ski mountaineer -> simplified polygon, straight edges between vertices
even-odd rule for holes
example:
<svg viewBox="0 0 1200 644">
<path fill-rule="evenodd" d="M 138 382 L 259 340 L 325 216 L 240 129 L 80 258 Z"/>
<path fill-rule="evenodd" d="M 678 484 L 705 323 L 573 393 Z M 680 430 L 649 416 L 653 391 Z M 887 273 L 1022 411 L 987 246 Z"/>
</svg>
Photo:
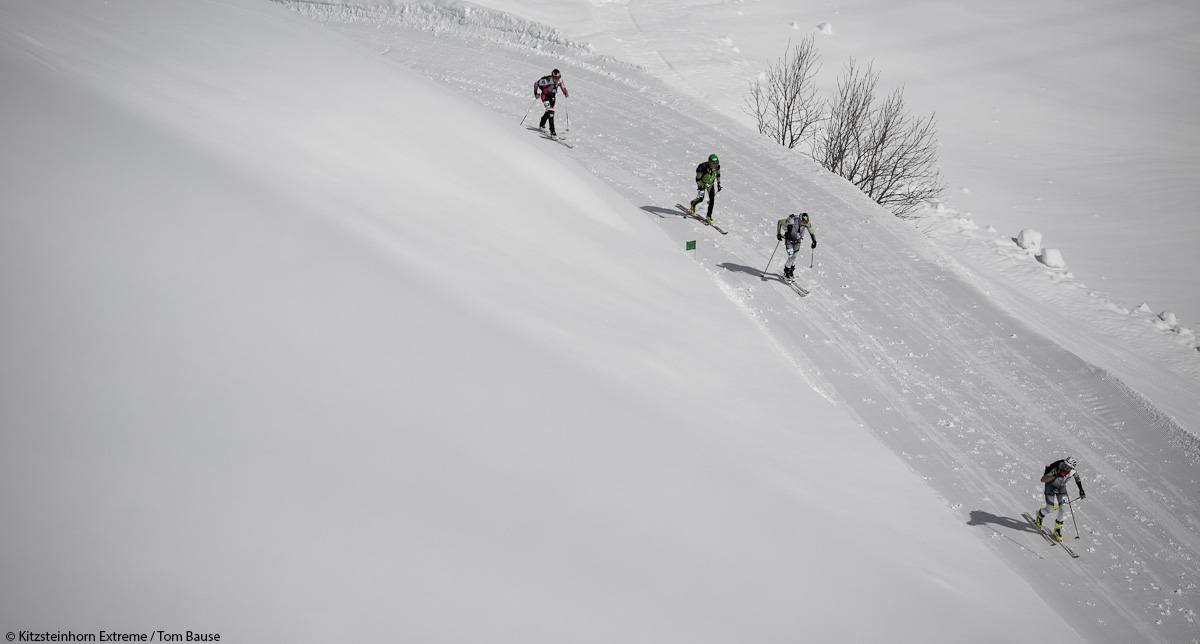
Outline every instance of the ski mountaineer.
<svg viewBox="0 0 1200 644">
<path fill-rule="evenodd" d="M 538 128 L 544 131 L 548 122 L 550 135 L 556 138 L 555 121 L 555 106 L 557 90 L 561 89 L 565 97 L 570 96 L 561 78 L 560 70 L 554 69 L 551 74 L 543 77 L 536 81 L 534 89 L 536 97 L 542 101 L 546 111 L 541 118 Z"/>
<path fill-rule="evenodd" d="M 698 193 L 696 198 L 690 202 L 690 211 L 694 216 L 696 205 L 703 201 L 706 191 L 709 199 L 706 221 L 712 224 L 716 193 L 721 190 L 720 164 L 716 154 L 711 154 L 708 159 L 697 166 L 696 171 L 696 184 Z"/>
<path fill-rule="evenodd" d="M 787 254 L 787 259 L 784 269 L 784 279 L 789 282 L 794 282 L 795 257 L 802 245 L 803 235 L 806 230 L 811 240 L 811 248 L 815 249 L 818 244 L 810 224 L 808 213 L 802 213 L 798 216 L 794 213 L 777 222 L 777 240 L 784 241 Z"/>
<path fill-rule="evenodd" d="M 1045 493 L 1046 507 L 1040 509 L 1035 513 L 1037 526 L 1041 529 L 1043 518 L 1057 509 L 1057 514 L 1054 532 L 1055 540 L 1063 541 L 1062 529 L 1066 511 L 1065 504 L 1069 498 L 1066 489 L 1068 480 L 1073 477 L 1079 493 L 1079 499 L 1084 499 L 1086 496 L 1082 486 L 1081 479 L 1076 470 L 1077 462 L 1072 455 L 1047 466 L 1040 480 L 1045 484 Z"/>
</svg>

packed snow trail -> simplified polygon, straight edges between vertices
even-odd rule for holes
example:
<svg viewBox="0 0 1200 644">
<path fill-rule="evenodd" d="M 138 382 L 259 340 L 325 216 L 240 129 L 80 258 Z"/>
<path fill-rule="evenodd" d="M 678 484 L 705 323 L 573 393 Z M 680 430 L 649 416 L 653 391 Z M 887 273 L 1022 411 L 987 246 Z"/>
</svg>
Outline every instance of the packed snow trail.
<svg viewBox="0 0 1200 644">
<path fill-rule="evenodd" d="M 850 410 L 931 485 L 952 509 L 1033 585 L 1080 632 L 1094 642 L 1195 642 L 1200 544 L 1193 437 L 1126 386 L 1008 315 L 986 294 L 963 279 L 963 270 L 915 231 L 800 154 L 785 151 L 672 90 L 640 70 L 562 40 L 552 29 L 476 11 L 430 8 L 368 11 L 302 4 L 298 8 L 400 64 L 425 74 L 517 123 L 530 102 L 526 86 L 552 68 L 560 68 L 573 94 L 558 105 L 578 149 L 556 148 L 566 163 L 579 163 L 658 221 L 668 240 L 683 250 L 686 241 L 697 240 L 697 264 L 770 338 L 814 387 Z M 1044 556 L 1042 539 L 1020 516 L 1041 506 L 1040 468 L 1067 453 L 1077 456 L 1090 498 L 1077 505 L 1080 560 Z M 810 213 L 821 243 L 815 251 L 816 269 L 799 268 L 796 279 L 812 293 L 803 299 L 761 273 L 772 251 L 776 219 L 801 210 Z M 715 151 L 722 159 L 724 190 L 718 195 L 714 221 L 730 232 L 726 237 L 675 211 L 671 205 L 693 194 L 692 167 Z M 803 410 L 797 410 L 797 429 L 819 431 L 805 425 Z"/>
</svg>

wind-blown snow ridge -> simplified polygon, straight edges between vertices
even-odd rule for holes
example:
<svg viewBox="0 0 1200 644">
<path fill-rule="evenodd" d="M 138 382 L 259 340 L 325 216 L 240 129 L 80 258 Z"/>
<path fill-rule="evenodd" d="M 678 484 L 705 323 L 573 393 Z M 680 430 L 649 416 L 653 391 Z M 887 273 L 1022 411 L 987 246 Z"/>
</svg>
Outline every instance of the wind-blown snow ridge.
<svg viewBox="0 0 1200 644">
<path fill-rule="evenodd" d="M 1188 431 L 1177 423 L 1175 419 L 1164 413 L 1142 394 L 1131 387 L 1111 372 L 1105 370 L 1103 375 L 1104 379 L 1122 390 L 1125 395 L 1136 401 L 1145 414 L 1153 420 L 1154 424 L 1167 434 L 1170 442 L 1187 456 L 1194 465 L 1200 465 L 1200 438 Z"/>
<path fill-rule="evenodd" d="M 355 22 L 390 25 L 436 33 L 450 30 L 486 39 L 491 42 L 513 46 L 527 46 L 540 49 L 549 45 L 557 45 L 577 55 L 598 56 L 591 45 L 573 41 L 560 31 L 543 24 L 522 19 L 516 16 L 463 2 L 448 4 L 418 3 L 382 3 L 373 5 L 349 4 L 311 0 L 272 0 L 317 21 Z"/>
<path fill-rule="evenodd" d="M 387 3 L 365 5 L 346 2 L 322 2 L 315 0 L 271 0 L 318 22 L 391 26 L 437 34 L 450 33 L 487 42 L 502 47 L 528 51 L 565 61 L 644 91 L 646 87 L 637 85 L 630 76 L 612 71 L 610 67 L 644 70 L 642 66 L 622 61 L 611 56 L 597 53 L 592 45 L 575 41 L 556 29 L 547 25 L 465 2 L 433 3 L 405 3 L 400 0 Z"/>
</svg>

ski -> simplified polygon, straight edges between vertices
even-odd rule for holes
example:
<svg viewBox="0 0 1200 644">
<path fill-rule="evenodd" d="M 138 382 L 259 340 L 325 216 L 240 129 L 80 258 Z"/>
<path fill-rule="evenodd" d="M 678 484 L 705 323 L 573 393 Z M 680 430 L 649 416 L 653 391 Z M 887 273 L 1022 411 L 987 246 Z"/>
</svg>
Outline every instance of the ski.
<svg viewBox="0 0 1200 644">
<path fill-rule="evenodd" d="M 1060 546 L 1073 558 L 1080 557 L 1070 547 L 1054 538 L 1052 534 L 1042 527 L 1038 526 L 1033 517 L 1028 513 L 1022 513 L 1022 516 L 1053 546 Z"/>
<path fill-rule="evenodd" d="M 796 283 L 794 279 L 788 280 L 782 273 L 762 273 L 762 281 L 767 281 L 769 277 L 773 277 L 782 283 L 788 286 L 801 297 L 805 297 L 809 295 L 811 291 Z"/>
<path fill-rule="evenodd" d="M 574 149 L 575 145 L 569 142 L 564 138 L 551 135 L 543 134 L 543 138 L 556 142 L 570 149 Z"/>
<path fill-rule="evenodd" d="M 801 297 L 805 297 L 809 295 L 810 291 L 796 283 L 794 280 L 789 280 L 781 274 L 774 274 L 778 280 L 788 286 Z"/>
<path fill-rule="evenodd" d="M 550 135 L 549 133 L 539 127 L 530 126 L 526 126 L 526 129 L 537 132 L 544 139 L 556 142 L 570 149 L 574 149 L 576 146 L 566 140 L 565 135 L 561 136 Z"/>
<path fill-rule="evenodd" d="M 1036 522 L 1029 513 L 1023 513 L 1022 515 L 1052 546 L 1059 545 L 1058 541 L 1054 539 L 1052 535 L 1036 524 Z"/>
<path fill-rule="evenodd" d="M 727 234 L 727 232 L 705 218 L 692 212 L 684 205 L 677 203 L 676 206 L 685 216 L 695 219 L 715 229 L 722 234 Z"/>
</svg>

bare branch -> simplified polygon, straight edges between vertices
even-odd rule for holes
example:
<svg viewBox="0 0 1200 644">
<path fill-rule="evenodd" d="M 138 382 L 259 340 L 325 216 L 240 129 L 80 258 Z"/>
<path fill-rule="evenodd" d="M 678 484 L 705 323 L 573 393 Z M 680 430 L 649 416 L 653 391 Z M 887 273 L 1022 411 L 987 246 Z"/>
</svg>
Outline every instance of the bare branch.
<svg viewBox="0 0 1200 644">
<path fill-rule="evenodd" d="M 893 90 L 881 103 L 877 103 L 875 91 L 879 77 L 870 64 L 864 71 L 851 59 L 839 79 L 837 93 L 830 103 L 828 121 L 813 145 L 813 156 L 823 167 L 847 179 L 878 203 L 888 208 L 899 218 L 914 218 L 923 204 L 941 196 L 946 188 L 937 169 L 936 117 L 916 118 L 911 115 L 905 103 L 902 89 Z"/>
<path fill-rule="evenodd" d="M 789 148 L 793 148 L 812 138 L 821 119 L 823 105 L 817 98 L 813 78 L 819 69 L 819 54 L 815 48 L 813 36 L 809 35 L 793 48 L 790 43 L 783 58 L 767 69 L 761 77 L 750 83 L 750 92 L 746 99 L 748 113 L 755 118 L 760 133 Z"/>
</svg>

